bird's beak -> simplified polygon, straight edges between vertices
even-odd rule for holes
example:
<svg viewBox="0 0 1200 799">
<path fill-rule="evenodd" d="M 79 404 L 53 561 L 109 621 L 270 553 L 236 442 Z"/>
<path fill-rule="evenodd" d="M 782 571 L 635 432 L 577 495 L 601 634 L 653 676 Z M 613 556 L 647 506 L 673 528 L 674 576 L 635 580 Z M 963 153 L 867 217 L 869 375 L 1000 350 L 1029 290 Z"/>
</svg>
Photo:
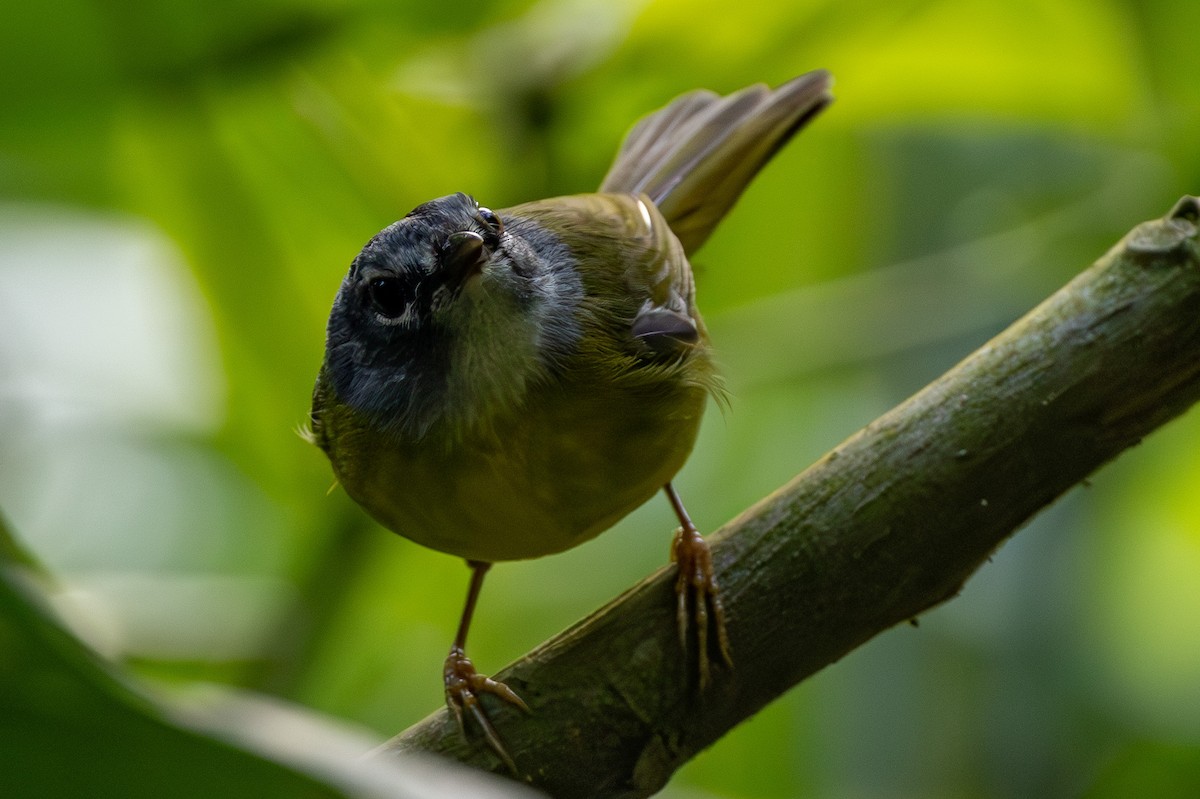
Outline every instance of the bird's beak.
<svg viewBox="0 0 1200 799">
<path fill-rule="evenodd" d="M 451 234 L 442 261 L 447 274 L 447 283 L 456 286 L 462 286 L 473 276 L 480 273 L 491 257 L 491 251 L 485 244 L 482 236 L 472 231 L 462 231 Z"/>
</svg>

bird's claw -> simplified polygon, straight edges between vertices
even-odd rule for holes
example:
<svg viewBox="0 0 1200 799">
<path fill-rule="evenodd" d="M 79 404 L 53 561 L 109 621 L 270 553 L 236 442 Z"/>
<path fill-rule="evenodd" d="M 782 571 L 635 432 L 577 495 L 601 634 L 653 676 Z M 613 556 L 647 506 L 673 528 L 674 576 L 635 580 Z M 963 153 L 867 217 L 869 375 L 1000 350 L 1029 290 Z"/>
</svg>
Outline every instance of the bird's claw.
<svg viewBox="0 0 1200 799">
<path fill-rule="evenodd" d="M 512 774 L 518 774 L 515 763 L 507 751 L 479 699 L 485 693 L 492 694 L 528 713 L 529 707 L 514 691 L 505 684 L 477 672 L 473 664 L 461 649 L 454 648 L 447 657 L 444 666 L 444 681 L 447 706 L 454 715 L 462 734 L 466 737 L 466 725 L 464 718 L 468 716 L 477 724 L 489 746 L 504 763 Z"/>
<path fill-rule="evenodd" d="M 726 666 L 732 667 L 732 657 L 726 629 L 724 612 L 712 564 L 710 548 L 693 525 L 685 525 L 677 529 L 672 548 L 672 560 L 676 562 L 678 570 L 675 588 L 677 599 L 677 622 L 681 646 L 686 653 L 688 646 L 688 629 L 694 625 L 697 640 L 699 685 L 701 690 L 706 689 L 711 680 L 710 653 L 710 630 L 715 636 L 714 643 L 721 659 Z"/>
</svg>

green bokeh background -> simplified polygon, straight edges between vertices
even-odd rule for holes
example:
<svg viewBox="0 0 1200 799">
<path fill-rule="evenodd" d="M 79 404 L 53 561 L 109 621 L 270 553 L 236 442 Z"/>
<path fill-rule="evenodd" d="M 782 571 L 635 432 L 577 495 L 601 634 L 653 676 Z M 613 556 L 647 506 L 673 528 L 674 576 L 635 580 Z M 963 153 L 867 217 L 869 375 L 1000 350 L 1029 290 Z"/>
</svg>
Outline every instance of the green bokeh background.
<svg viewBox="0 0 1200 799">
<path fill-rule="evenodd" d="M 416 4 L 361 0 L 61 1 L 0 6 L 0 504 L 18 540 L 55 576 L 51 602 L 78 634 L 135 680 L 167 691 L 211 682 L 279 697 L 384 738 L 417 721 L 440 702 L 439 665 L 452 636 L 468 574 L 461 563 L 383 532 L 336 490 L 323 455 L 300 440 L 330 301 L 351 258 L 373 233 L 424 200 L 462 189 L 493 207 L 596 187 L 629 124 L 682 91 L 701 86 L 725 92 L 824 66 L 835 74 L 837 102 L 764 172 L 696 260 L 700 298 L 734 398 L 730 412 L 710 412 L 695 454 L 676 482 L 700 526 L 712 530 L 953 364 L 1083 268 L 1137 222 L 1163 214 L 1182 193 L 1200 193 L 1200 87 L 1194 70 L 1200 6 L 1189 0 L 961 0 L 716 2 L 712 0 L 514 0 Z M 955 601 L 870 643 L 778 701 L 684 768 L 664 797 L 921 797 L 1198 796 L 1200 783 L 1200 413 L 1171 424 L 1050 509 L 998 553 Z M 481 668 L 492 672 L 665 562 L 673 522 L 666 503 L 654 501 L 590 544 L 560 556 L 498 567 L 489 578 L 469 649 Z"/>
</svg>

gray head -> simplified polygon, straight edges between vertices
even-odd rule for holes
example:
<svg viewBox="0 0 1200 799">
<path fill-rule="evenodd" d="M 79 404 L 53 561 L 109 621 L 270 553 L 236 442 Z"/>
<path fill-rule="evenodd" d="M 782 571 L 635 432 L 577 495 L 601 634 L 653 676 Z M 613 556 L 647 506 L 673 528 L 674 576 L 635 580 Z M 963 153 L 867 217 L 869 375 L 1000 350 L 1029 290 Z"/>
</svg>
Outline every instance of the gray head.
<svg viewBox="0 0 1200 799">
<path fill-rule="evenodd" d="M 329 320 L 324 372 L 338 400 L 370 418 L 380 431 L 413 441 L 435 434 L 453 438 L 519 406 L 527 388 L 574 348 L 579 335 L 575 315 L 582 289 L 569 252 L 553 234 L 518 216 L 503 218 L 461 193 L 423 204 L 373 237 L 354 260 L 335 300 Z"/>
</svg>

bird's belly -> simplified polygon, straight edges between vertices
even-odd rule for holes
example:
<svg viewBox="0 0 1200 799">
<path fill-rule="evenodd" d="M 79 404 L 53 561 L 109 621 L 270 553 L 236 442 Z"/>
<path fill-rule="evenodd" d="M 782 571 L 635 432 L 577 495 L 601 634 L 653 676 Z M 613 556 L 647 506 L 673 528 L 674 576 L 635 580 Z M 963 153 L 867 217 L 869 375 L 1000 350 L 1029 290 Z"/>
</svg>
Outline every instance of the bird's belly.
<svg viewBox="0 0 1200 799">
<path fill-rule="evenodd" d="M 705 391 L 691 388 L 672 398 L 669 412 L 643 404 L 612 408 L 610 401 L 586 402 L 577 398 L 520 416 L 490 436 L 439 449 L 431 446 L 388 447 L 374 450 L 355 481 L 345 483 L 349 493 L 386 527 L 424 546 L 473 560 L 494 561 L 532 558 L 568 549 L 599 534 L 647 500 L 675 475 L 691 451 L 705 403 Z"/>
</svg>

